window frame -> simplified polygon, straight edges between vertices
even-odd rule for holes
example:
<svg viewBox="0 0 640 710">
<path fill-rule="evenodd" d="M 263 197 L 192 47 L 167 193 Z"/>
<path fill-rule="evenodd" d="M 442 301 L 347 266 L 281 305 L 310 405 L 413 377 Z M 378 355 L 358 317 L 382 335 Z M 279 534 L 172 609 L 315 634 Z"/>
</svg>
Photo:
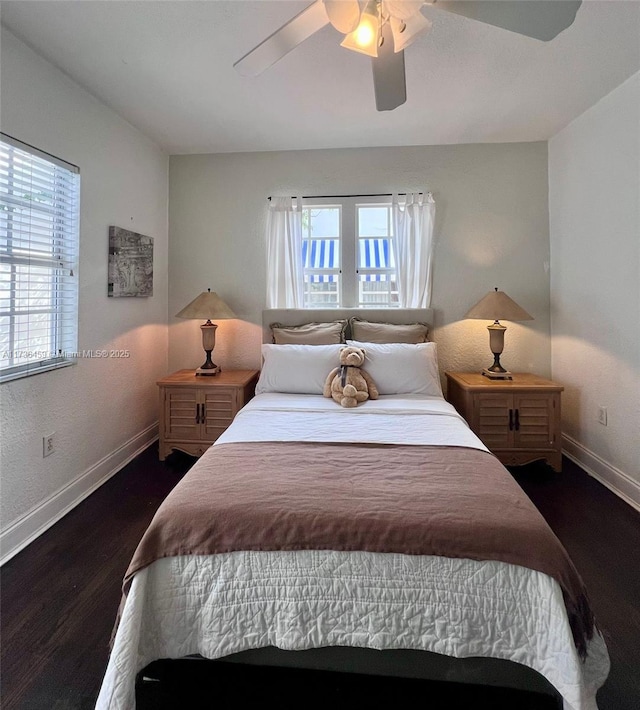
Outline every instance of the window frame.
<svg viewBox="0 0 640 710">
<path fill-rule="evenodd" d="M 339 200 L 328 202 L 324 200 L 303 199 L 301 208 L 303 220 L 305 211 L 311 211 L 314 207 L 326 209 L 338 209 L 338 235 L 337 239 L 338 243 L 339 259 L 337 268 L 330 269 L 311 267 L 306 267 L 304 262 L 302 266 L 302 277 L 303 309 L 326 308 L 340 308 L 343 291 L 343 215 L 342 205 Z M 330 275 L 337 276 L 337 302 L 335 306 L 329 303 L 308 304 L 308 295 L 306 287 L 307 283 L 307 276 L 316 276 Z M 308 236 L 303 235 L 303 241 L 312 237 L 310 230 Z"/>
<path fill-rule="evenodd" d="M 0 353 L 0 383 L 13 380 L 72 365 L 77 362 L 78 314 L 78 293 L 77 260 L 79 243 L 80 169 L 74 165 L 1 132 L 0 142 L 9 148 L 6 153 L 10 163 L 0 166 L 2 185 L 0 201 L 7 211 L 7 218 L 2 225 L 4 239 L 0 240 L 0 263 L 9 266 L 9 278 L 4 283 L 3 296 L 9 302 L 6 310 L 0 311 L 1 316 L 10 320 L 8 326 L 2 326 L 8 334 L 8 349 Z M 29 171 L 22 174 L 19 179 L 14 176 L 13 166 L 17 155 L 14 151 L 19 151 L 28 155 L 30 160 L 44 161 L 48 164 L 46 172 L 40 161 L 41 174 L 44 178 L 43 189 L 53 186 L 51 197 L 54 205 L 31 209 L 22 215 L 18 230 L 20 246 L 17 253 L 13 252 L 14 229 L 10 229 L 14 218 L 9 216 L 10 204 L 17 205 L 32 193 L 28 191 L 16 200 L 11 198 L 14 190 L 25 190 L 25 178 L 33 181 L 39 166 L 31 164 Z M 49 350 L 37 350 L 37 345 L 27 342 L 22 350 L 29 355 L 16 356 L 20 348 L 15 322 L 20 316 L 28 318 L 44 314 L 48 316 Z M 16 269 L 21 266 L 34 270 L 39 269 L 50 270 L 42 274 L 49 281 L 43 290 L 49 292 L 49 303 L 41 309 L 35 308 L 29 303 L 30 289 L 21 294 L 17 286 Z M 27 307 L 18 305 L 18 299 L 27 299 Z"/>
<path fill-rule="evenodd" d="M 340 233 L 339 237 L 340 253 L 340 277 L 338 289 L 338 301 L 335 308 L 371 308 L 395 310 L 398 306 L 393 304 L 384 305 L 376 303 L 369 305 L 359 302 L 359 278 L 362 273 L 377 274 L 397 272 L 397 258 L 396 269 L 384 268 L 375 268 L 359 269 L 358 262 L 359 238 L 358 225 L 358 207 L 381 207 L 392 208 L 392 198 L 381 195 L 371 196 L 335 197 L 306 197 L 302 199 L 302 210 L 317 207 L 337 207 L 340 211 Z M 305 299 L 304 309 L 325 308 L 334 308 L 334 306 L 328 304 L 308 306 Z M 395 249 L 395 236 L 390 233 L 391 248 Z M 393 216 L 390 214 L 391 232 L 393 228 Z"/>
<path fill-rule="evenodd" d="M 381 201 L 379 196 L 365 201 L 361 198 L 356 198 L 355 211 L 355 233 L 354 237 L 356 250 L 356 304 L 358 308 L 382 308 L 395 309 L 399 307 L 399 299 L 394 305 L 389 298 L 386 303 L 368 303 L 360 299 L 360 292 L 361 276 L 374 275 L 386 275 L 389 279 L 376 281 L 373 283 L 393 283 L 391 276 L 395 274 L 396 296 L 398 295 L 397 286 L 397 248 L 393 231 L 393 225 L 392 200 Z M 389 263 L 395 263 L 395 266 L 379 267 L 360 267 L 359 262 L 359 249 L 361 240 L 375 240 L 378 239 L 389 239 Z M 360 232 L 359 215 L 359 209 L 384 207 L 387 211 L 387 222 L 388 234 L 384 237 L 378 237 L 374 235 L 362 236 Z M 391 289 L 387 289 L 390 295 L 392 293 Z"/>
</svg>

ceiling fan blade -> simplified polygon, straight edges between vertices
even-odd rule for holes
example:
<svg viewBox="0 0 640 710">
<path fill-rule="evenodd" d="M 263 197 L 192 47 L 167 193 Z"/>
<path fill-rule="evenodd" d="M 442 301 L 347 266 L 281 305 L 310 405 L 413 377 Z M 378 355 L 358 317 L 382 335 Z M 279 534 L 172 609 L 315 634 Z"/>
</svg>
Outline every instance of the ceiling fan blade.
<svg viewBox="0 0 640 710">
<path fill-rule="evenodd" d="M 461 15 L 488 24 L 540 40 L 549 41 L 573 23 L 582 0 L 433 0 L 433 7 Z"/>
<path fill-rule="evenodd" d="M 406 102 L 406 85 L 404 55 L 404 51 L 395 52 L 392 31 L 389 23 L 385 23 L 382 28 L 383 45 L 378 48 L 378 56 L 372 59 L 372 64 L 376 107 L 378 111 L 391 111 Z"/>
<path fill-rule="evenodd" d="M 263 72 L 309 37 L 329 23 L 328 17 L 322 0 L 317 0 L 310 5 L 232 65 L 242 76 L 256 76 Z"/>
</svg>

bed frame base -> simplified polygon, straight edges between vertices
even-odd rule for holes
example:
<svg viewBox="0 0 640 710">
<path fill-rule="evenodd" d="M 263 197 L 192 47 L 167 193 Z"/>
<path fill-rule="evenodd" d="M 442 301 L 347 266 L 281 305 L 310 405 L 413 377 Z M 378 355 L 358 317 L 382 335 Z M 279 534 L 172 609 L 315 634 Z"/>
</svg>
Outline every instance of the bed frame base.
<svg viewBox="0 0 640 710">
<path fill-rule="evenodd" d="M 435 681 L 447 681 L 496 686 L 558 695 L 552 685 L 537 672 L 523 665 L 501 659 L 480 657 L 455 658 L 425 651 L 406 649 L 389 649 L 382 651 L 366 648 L 340 647 L 326 647 L 295 651 L 284 650 L 272 647 L 243 651 L 218 660 L 229 662 L 295 668 L 421 679 Z"/>
<path fill-rule="evenodd" d="M 325 647 L 294 651 L 284 650 L 269 646 L 264 648 L 247 650 L 211 661 L 199 656 L 188 657 L 190 661 L 214 663 L 220 662 L 260 666 L 337 672 L 441 682 L 459 683 L 506 688 L 545 695 L 554 700 L 558 710 L 562 710 L 563 705 L 561 696 L 544 677 L 529 667 L 507 660 L 483 657 L 456 658 L 426 651 L 406 649 L 387 649 L 382 651 L 366 648 L 342 647 Z M 141 672 L 139 681 L 155 681 L 153 670 Z"/>
</svg>

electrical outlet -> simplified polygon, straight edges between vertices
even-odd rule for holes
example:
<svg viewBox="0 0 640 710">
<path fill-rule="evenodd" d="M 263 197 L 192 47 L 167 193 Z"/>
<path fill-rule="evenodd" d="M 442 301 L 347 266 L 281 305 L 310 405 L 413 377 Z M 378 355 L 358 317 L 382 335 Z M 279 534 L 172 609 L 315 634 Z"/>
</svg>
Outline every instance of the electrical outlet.
<svg viewBox="0 0 640 710">
<path fill-rule="evenodd" d="M 607 427 L 607 408 L 603 406 L 599 406 L 598 409 L 598 422 L 603 425 Z"/>
<path fill-rule="evenodd" d="M 43 437 L 43 457 L 46 457 L 50 455 L 55 452 L 55 432 Z"/>
</svg>

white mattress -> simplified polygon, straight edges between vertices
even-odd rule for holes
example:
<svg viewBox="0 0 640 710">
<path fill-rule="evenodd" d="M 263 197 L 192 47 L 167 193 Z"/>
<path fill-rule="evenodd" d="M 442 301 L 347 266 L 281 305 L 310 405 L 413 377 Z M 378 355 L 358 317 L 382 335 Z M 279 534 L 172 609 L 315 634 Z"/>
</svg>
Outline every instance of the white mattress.
<svg viewBox="0 0 640 710">
<path fill-rule="evenodd" d="M 186 556 L 159 560 L 134 576 L 97 704 L 98 710 L 130 710 L 135 707 L 135 675 L 154 659 L 198 654 L 213 659 L 247 649 L 274 646 L 291 651 L 334 645 L 381 649 L 414 648 L 458 657 L 487 656 L 516 661 L 542 673 L 563 696 L 565 710 L 595 710 L 595 693 L 607 677 L 610 662 L 602 638 L 595 633 L 585 664 L 577 656 L 558 583 L 542 573 L 505 563 L 383 553 L 322 551 L 238 552 L 208 556 Z M 238 415 L 233 424 L 216 444 L 249 441 L 346 441 L 465 446 L 487 450 L 450 405 L 438 397 L 386 397 L 346 410 L 319 396 L 264 394 L 255 397 Z"/>
</svg>

